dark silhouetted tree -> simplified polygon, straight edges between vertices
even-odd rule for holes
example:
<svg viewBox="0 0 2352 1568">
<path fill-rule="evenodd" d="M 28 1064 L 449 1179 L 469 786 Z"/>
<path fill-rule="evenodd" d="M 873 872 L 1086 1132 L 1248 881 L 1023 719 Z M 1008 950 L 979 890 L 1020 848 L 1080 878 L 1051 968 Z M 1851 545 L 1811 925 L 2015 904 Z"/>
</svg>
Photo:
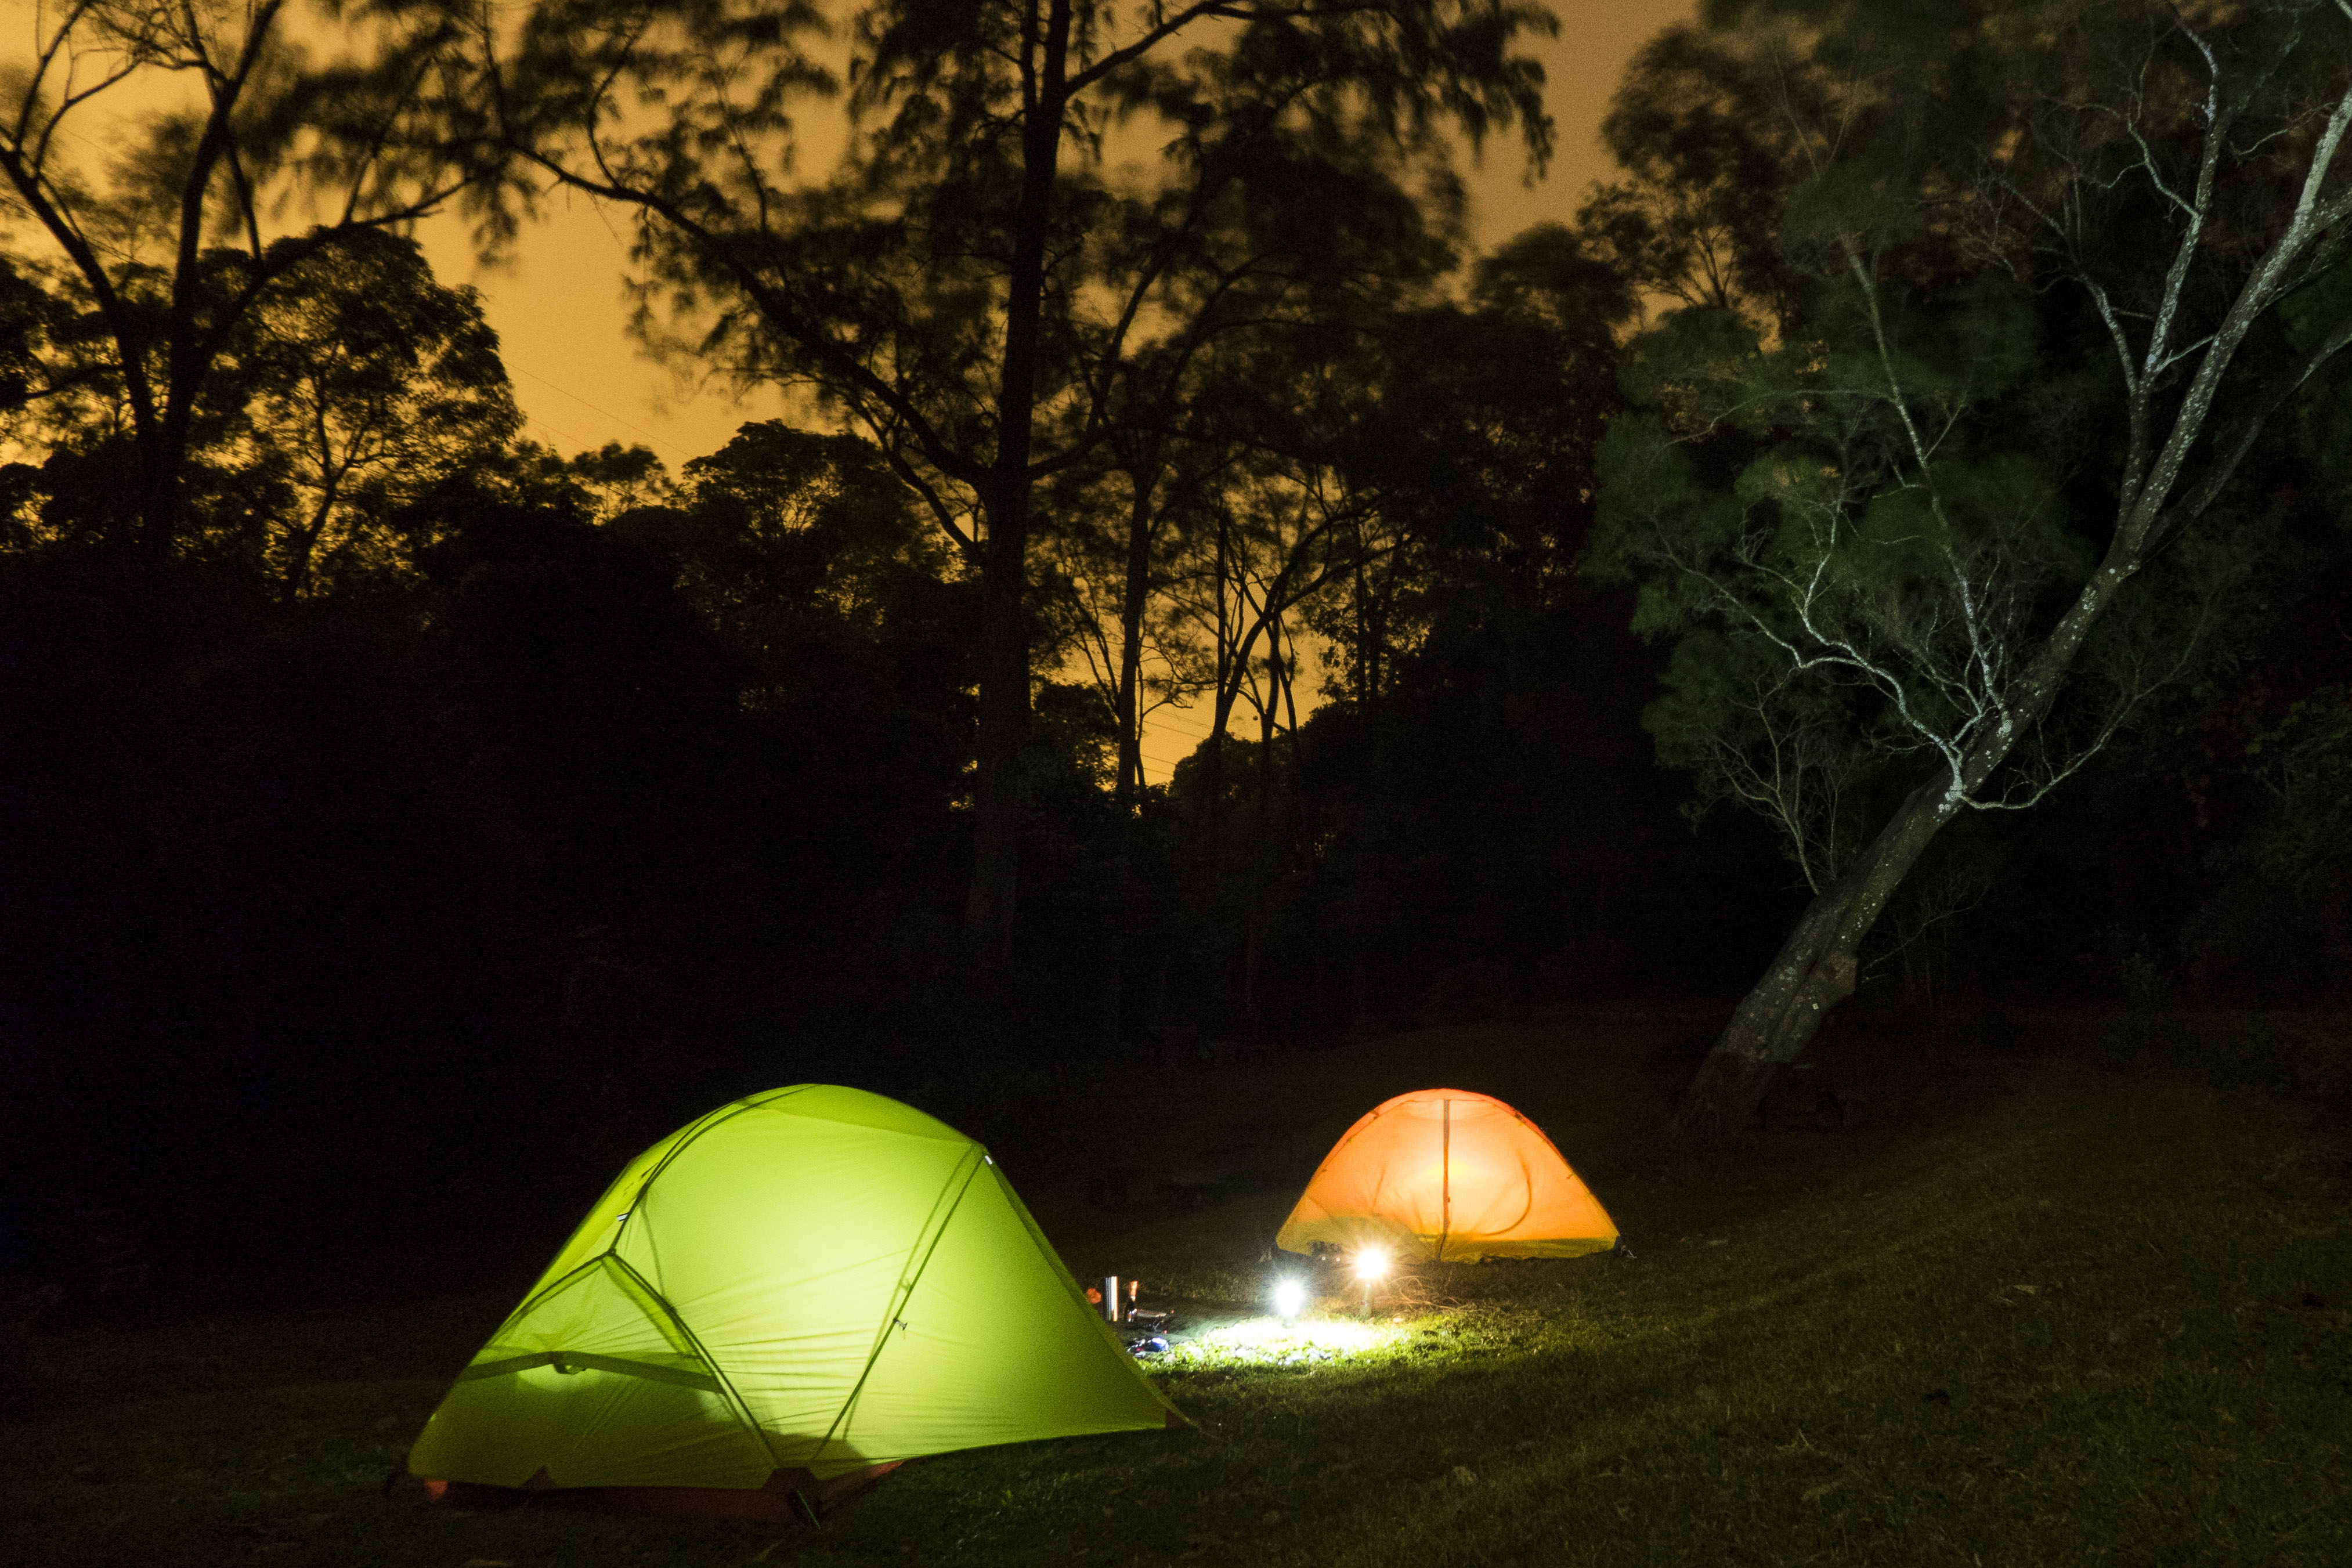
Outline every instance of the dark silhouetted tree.
<svg viewBox="0 0 2352 1568">
<path fill-rule="evenodd" d="M 248 451 L 242 460 L 271 468 L 293 491 L 294 503 L 271 530 L 262 555 L 289 598 L 312 593 L 347 573 L 405 569 L 404 542 L 390 526 L 396 510 L 437 482 L 512 439 L 522 423 L 476 291 L 437 284 L 414 240 L 377 230 L 361 228 L 295 263 L 248 314 L 214 396 L 241 395 Z"/>
<path fill-rule="evenodd" d="M 487 64 L 506 142 L 547 178 L 635 208 L 650 306 L 701 331 L 697 353 L 739 378 L 806 384 L 867 433 L 978 571 L 983 590 L 976 847 L 966 920 L 977 952 L 1001 955 L 1012 931 L 1020 834 L 1018 769 L 1031 693 L 1029 577 L 1034 487 L 1056 468 L 1090 459 L 1114 417 L 1118 363 L 1186 329 L 1192 240 L 1228 189 L 1316 144 L 1383 142 L 1435 155 L 1449 124 L 1477 137 L 1518 118 L 1538 153 L 1547 141 L 1536 67 L 1510 48 L 1549 15 L 1517 0 L 1274 0 L 1116 7 L 1092 0 L 993 0 L 965 5 L 875 4 L 846 22 L 851 149 L 837 173 L 801 178 L 797 116 L 838 89 L 817 9 L 661 0 L 548 0 L 531 11 L 515 51 Z M 1146 185 L 1123 193 L 1106 174 L 1106 156 L 1129 144 L 1158 153 Z"/>
<path fill-rule="evenodd" d="M 323 32 L 357 42 L 355 52 L 320 66 L 297 37 L 299 8 L 278 0 L 234 8 L 127 0 L 83 0 L 30 11 L 30 47 L 0 92 L 0 171 L 20 222 L 55 247 L 57 278 L 89 313 L 110 371 L 109 392 L 138 535 L 114 541 L 156 563 L 171 557 L 184 527 L 184 470 L 197 447 L 208 380 L 255 308 L 288 273 L 354 231 L 399 228 L 440 207 L 478 174 L 447 156 L 453 105 L 437 94 L 464 33 L 464 9 L 426 4 L 324 5 L 324 13 L 357 25 Z M 130 147 L 99 181 L 79 168 L 84 123 L 111 112 L 133 132 Z M 332 215 L 299 237 L 268 238 L 264 228 L 284 209 L 308 204 Z M 414 133 L 427 122 L 437 130 L 429 145 Z"/>
</svg>

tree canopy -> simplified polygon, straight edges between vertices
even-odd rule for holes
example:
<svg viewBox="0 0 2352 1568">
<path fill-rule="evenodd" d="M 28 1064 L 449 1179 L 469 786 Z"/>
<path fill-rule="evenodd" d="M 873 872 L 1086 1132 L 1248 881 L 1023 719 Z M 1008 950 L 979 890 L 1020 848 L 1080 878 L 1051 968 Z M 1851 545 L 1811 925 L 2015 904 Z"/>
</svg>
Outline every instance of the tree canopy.
<svg viewBox="0 0 2352 1568">
<path fill-rule="evenodd" d="M 1654 45 L 1636 82 L 1701 65 L 1719 90 L 1741 93 L 1785 175 L 1774 238 L 1789 282 L 1776 320 L 1759 284 L 1704 292 L 1632 348 L 1626 385 L 1646 412 L 1612 422 L 1602 453 L 1604 527 L 1591 565 L 1643 583 L 1637 628 L 1678 638 L 1666 695 L 1649 714 L 1664 755 L 1696 768 L 1706 794 L 1740 800 L 1771 817 L 1817 897 L 1711 1057 L 1692 1107 L 1703 1121 L 1736 1121 L 1855 984 L 1858 950 L 1929 842 L 1958 812 L 2026 809 L 2096 755 L 2152 690 L 2191 668 L 2219 598 L 2259 553 L 2259 510 L 2239 503 L 2243 464 L 2277 413 L 2352 340 L 2352 313 L 2335 308 L 2352 236 L 2352 13 L 2299 4 L 2185 12 L 2120 1 L 2084 6 L 1728 6 L 1727 31 Z M 1696 215 L 1720 195 L 1721 119 L 1682 212 Z"/>
</svg>

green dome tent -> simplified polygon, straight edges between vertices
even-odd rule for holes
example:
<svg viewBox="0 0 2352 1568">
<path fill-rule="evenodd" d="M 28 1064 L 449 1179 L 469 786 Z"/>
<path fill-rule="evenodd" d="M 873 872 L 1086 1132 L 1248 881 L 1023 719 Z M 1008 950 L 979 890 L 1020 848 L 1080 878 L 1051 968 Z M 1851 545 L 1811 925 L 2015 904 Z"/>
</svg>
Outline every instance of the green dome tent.
<svg viewBox="0 0 2352 1568">
<path fill-rule="evenodd" d="M 567 1492 L 546 1500 L 779 1519 L 910 1457 L 981 1446 L 1181 1423 L 1079 1290 L 985 1149 L 936 1120 L 884 1097 L 839 1087 L 806 1084 L 753 1096 L 712 1111 L 641 1153 L 601 1198 L 548 1270 L 458 1378 L 414 1447 L 408 1466 L 437 1497 L 486 1501 L 486 1488 Z"/>
</svg>

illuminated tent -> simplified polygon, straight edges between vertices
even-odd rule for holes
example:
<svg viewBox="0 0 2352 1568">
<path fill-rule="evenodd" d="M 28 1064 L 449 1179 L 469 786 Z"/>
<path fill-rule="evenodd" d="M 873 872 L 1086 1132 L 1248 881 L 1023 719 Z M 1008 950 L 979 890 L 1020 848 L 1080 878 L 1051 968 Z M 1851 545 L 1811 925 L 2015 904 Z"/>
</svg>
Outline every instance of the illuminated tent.
<svg viewBox="0 0 2352 1568">
<path fill-rule="evenodd" d="M 1485 1257 L 1566 1258 L 1612 1248 L 1619 1235 L 1610 1216 L 1540 1130 L 1509 1105 L 1489 1096 L 1449 1088 L 1407 1093 L 1385 1101 L 1357 1121 L 1328 1154 L 1276 1237 L 1277 1247 L 1303 1253 L 1320 1241 L 1347 1249 L 1379 1244 L 1405 1258 L 1474 1263 Z"/>
<path fill-rule="evenodd" d="M 806 1084 L 755 1095 L 710 1112 L 638 1155 L 602 1197 L 543 1276 L 460 1375 L 413 1447 L 408 1468 L 446 1500 L 493 1501 L 503 1488 L 545 1493 L 544 1501 L 787 1520 L 913 1456 L 1030 1439 L 1163 1426 L 1181 1422 L 1085 1299 L 985 1149 L 940 1122 L 892 1100 L 845 1088 Z"/>
</svg>

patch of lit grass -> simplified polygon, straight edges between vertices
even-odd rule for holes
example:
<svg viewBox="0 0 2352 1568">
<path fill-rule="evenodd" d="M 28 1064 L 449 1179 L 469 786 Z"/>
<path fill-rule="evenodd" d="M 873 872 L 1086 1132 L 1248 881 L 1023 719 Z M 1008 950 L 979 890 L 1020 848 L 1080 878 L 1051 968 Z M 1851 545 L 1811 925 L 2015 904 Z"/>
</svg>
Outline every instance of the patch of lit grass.
<svg viewBox="0 0 2352 1568">
<path fill-rule="evenodd" d="M 1216 1326 L 1179 1342 L 1153 1361 L 1159 1367 L 1187 1370 L 1251 1366 L 1301 1366 L 1364 1359 L 1411 1342 L 1411 1331 L 1392 1324 L 1320 1316 L 1287 1320 L 1269 1315 Z"/>
</svg>

